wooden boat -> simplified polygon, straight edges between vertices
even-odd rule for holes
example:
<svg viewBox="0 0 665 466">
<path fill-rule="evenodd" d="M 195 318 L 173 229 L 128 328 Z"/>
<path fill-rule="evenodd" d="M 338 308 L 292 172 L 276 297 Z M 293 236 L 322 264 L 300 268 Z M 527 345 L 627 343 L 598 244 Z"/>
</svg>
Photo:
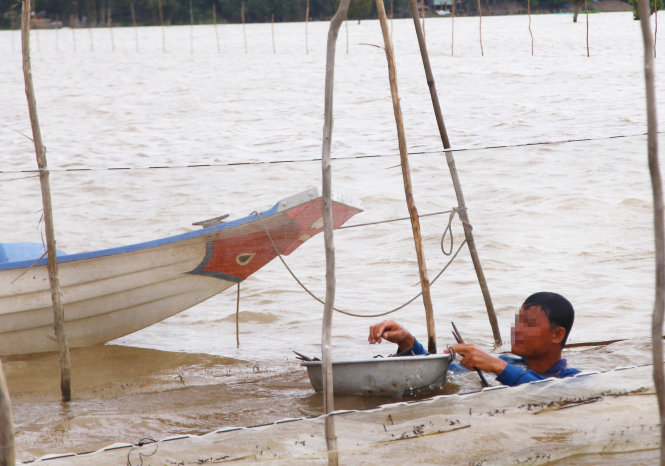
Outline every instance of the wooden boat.
<svg viewBox="0 0 665 466">
<path fill-rule="evenodd" d="M 425 356 L 377 358 L 351 361 L 334 361 L 332 365 L 333 369 L 333 390 L 335 395 L 372 395 L 401 397 L 407 394 L 418 393 L 440 389 L 445 384 L 450 358 L 450 354 L 441 354 Z M 301 364 L 306 367 L 310 381 L 316 391 L 322 391 L 323 387 L 321 361 L 305 361 Z"/>
<path fill-rule="evenodd" d="M 71 348 L 101 343 L 126 335 L 160 321 L 203 301 L 242 281 L 277 256 L 272 241 L 281 254 L 288 255 L 312 236 L 322 231 L 322 201 L 316 187 L 279 201 L 269 210 L 232 221 L 202 222 L 204 229 L 133 245 L 77 254 L 58 255 L 59 272 L 68 341 Z M 45 258 L 39 260 L 41 253 L 28 260 L 13 260 L 10 247 L 5 244 L 4 255 L 0 247 L 0 355 L 33 353 L 57 350 L 53 327 L 53 315 L 49 281 Z M 333 201 L 334 229 L 362 210 L 339 199 Z"/>
</svg>

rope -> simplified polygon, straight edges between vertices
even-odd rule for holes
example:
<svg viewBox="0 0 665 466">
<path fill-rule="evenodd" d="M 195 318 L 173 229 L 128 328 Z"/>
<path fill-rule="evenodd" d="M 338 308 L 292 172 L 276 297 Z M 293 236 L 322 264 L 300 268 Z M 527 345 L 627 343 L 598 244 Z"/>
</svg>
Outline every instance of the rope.
<svg viewBox="0 0 665 466">
<path fill-rule="evenodd" d="M 344 229 L 376 225 L 385 223 L 389 223 L 397 221 L 410 220 L 410 217 L 402 217 L 400 218 L 383 220 L 379 221 L 365 223 L 341 226 L 337 229 Z M 449 210 L 445 211 L 439 211 L 426 214 L 418 215 L 419 219 L 420 218 L 454 212 L 454 210 Z"/>
<path fill-rule="evenodd" d="M 257 215 L 262 226 L 275 252 L 286 269 L 303 290 L 315 300 L 322 304 L 326 303 L 315 295 L 296 275 L 286 262 L 279 250 L 265 224 L 259 211 L 252 212 Z M 403 304 L 387 311 L 373 314 L 362 314 L 333 307 L 334 311 L 353 317 L 368 318 L 374 318 L 388 315 L 403 309 L 417 299 L 422 295 L 422 291 Z M 451 213 L 447 226 L 442 235 L 441 243 L 442 245 L 442 252 L 446 255 L 450 255 L 450 252 L 447 254 L 443 248 L 443 242 L 446 234 L 450 232 L 451 238 L 451 252 L 453 243 L 451 225 L 453 218 L 459 209 L 455 208 L 450 211 L 446 211 Z M 436 276 L 431 280 L 431 284 L 435 283 L 438 279 L 452 263 L 460 251 L 467 241 L 465 239 L 457 249 L 454 254 L 448 262 Z M 375 223 L 386 223 L 384 221 Z"/>
<path fill-rule="evenodd" d="M 157 166 L 110 167 L 90 168 L 73 168 L 61 169 L 57 168 L 14 170 L 0 170 L 0 174 L 34 173 L 38 174 L 42 171 L 53 172 L 85 172 L 131 170 L 170 169 L 221 167 L 263 165 L 298 163 L 320 162 L 321 158 L 280 160 L 272 161 L 255 161 L 222 163 Z M 573 143 L 645 136 L 648 133 L 638 133 L 622 135 L 604 136 L 592 138 L 580 138 L 560 140 L 498 145 L 478 147 L 452 148 L 444 150 L 409 152 L 408 155 L 438 155 L 448 152 L 461 152 L 491 150 L 497 149 Z M 333 157 L 330 160 L 349 160 L 373 158 L 399 157 L 399 154 L 370 154 L 368 155 Z M 657 134 L 665 134 L 664 130 Z"/>
</svg>

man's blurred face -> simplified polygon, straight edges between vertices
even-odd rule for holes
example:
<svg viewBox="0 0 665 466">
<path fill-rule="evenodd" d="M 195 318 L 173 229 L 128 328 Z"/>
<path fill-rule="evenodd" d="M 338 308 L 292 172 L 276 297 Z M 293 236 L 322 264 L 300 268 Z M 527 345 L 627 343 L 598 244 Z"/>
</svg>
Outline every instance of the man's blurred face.
<svg viewBox="0 0 665 466">
<path fill-rule="evenodd" d="M 511 330 L 512 353 L 525 358 L 542 356 L 548 354 L 552 346 L 553 332 L 550 328 L 550 322 L 539 305 L 534 305 L 527 308 L 522 306 L 515 318 L 515 324 Z"/>
</svg>

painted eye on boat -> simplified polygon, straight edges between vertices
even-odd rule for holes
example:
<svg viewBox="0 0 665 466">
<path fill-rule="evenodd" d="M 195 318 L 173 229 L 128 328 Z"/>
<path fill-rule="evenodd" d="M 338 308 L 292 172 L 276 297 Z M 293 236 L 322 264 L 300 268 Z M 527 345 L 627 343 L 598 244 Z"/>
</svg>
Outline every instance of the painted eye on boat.
<svg viewBox="0 0 665 466">
<path fill-rule="evenodd" d="M 242 266 L 246 266 L 253 258 L 255 255 L 255 253 L 245 253 L 243 254 L 239 254 L 235 259 L 237 264 Z"/>
</svg>

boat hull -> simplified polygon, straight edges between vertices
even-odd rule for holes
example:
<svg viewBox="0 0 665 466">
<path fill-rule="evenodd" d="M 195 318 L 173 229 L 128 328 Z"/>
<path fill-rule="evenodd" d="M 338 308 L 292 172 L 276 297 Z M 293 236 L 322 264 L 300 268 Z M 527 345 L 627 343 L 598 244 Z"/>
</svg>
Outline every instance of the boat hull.
<svg viewBox="0 0 665 466">
<path fill-rule="evenodd" d="M 65 319 L 65 329 L 70 347 L 78 347 L 101 343 L 135 332 L 193 306 L 242 281 L 277 256 L 275 246 L 281 254 L 289 254 L 305 241 L 322 230 L 321 201 L 317 190 L 313 189 L 281 201 L 268 211 L 225 224 L 220 224 L 185 234 L 141 244 L 89 253 L 60 256 L 58 269 Z M 48 272 L 44 259 L 34 265 L 28 262 L 0 264 L 0 355 L 33 353 L 58 350 L 53 328 L 53 314 Z M 336 201 L 333 205 L 334 228 L 338 227 L 361 209 Z"/>
</svg>

